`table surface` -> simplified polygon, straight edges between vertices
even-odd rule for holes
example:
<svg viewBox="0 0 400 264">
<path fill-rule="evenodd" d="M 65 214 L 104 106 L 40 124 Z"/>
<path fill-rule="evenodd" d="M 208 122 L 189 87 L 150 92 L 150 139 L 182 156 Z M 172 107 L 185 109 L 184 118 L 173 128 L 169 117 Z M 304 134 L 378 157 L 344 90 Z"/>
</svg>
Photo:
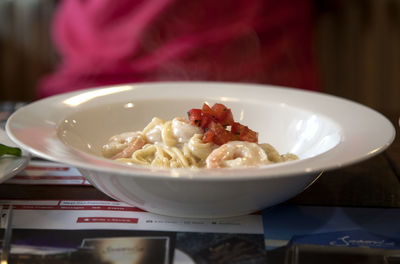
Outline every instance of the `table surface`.
<svg viewBox="0 0 400 264">
<path fill-rule="evenodd" d="M 397 136 L 391 146 L 384 152 L 370 159 L 351 166 L 326 172 L 312 185 L 307 189 L 286 203 L 302 205 L 339 206 L 364 207 L 381 207 L 396 208 L 400 207 L 400 141 Z M 112 199 L 91 186 L 61 185 L 36 185 L 4 184 L 0 184 L 0 199 L 67 199 L 98 200 L 112 200 Z M 396 128 L 397 135 L 400 133 L 398 124 L 400 113 L 388 112 L 384 115 L 393 123 Z"/>
</svg>

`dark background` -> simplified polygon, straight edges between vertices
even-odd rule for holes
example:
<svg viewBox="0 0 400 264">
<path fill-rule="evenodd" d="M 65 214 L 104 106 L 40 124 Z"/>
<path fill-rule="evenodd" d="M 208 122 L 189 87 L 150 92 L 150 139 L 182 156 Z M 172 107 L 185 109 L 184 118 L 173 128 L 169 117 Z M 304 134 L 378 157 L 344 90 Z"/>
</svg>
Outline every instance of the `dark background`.
<svg viewBox="0 0 400 264">
<path fill-rule="evenodd" d="M 381 111 L 385 110 L 396 111 L 400 109 L 400 0 L 314 0 L 317 20 L 314 26 L 314 40 L 322 91 L 328 93 L 351 99 Z M 35 87 L 37 80 L 54 69 L 58 59 L 50 39 L 49 28 L 53 13 L 58 1 L 54 0 L 0 0 L 0 101 L 31 101 L 35 99 Z"/>
</svg>

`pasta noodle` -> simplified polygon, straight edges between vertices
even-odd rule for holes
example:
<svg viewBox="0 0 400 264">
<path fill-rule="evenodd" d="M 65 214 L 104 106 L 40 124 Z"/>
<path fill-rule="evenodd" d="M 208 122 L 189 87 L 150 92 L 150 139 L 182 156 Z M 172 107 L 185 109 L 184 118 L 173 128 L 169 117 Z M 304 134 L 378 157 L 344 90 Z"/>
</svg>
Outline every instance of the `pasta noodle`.
<svg viewBox="0 0 400 264">
<path fill-rule="evenodd" d="M 166 121 L 155 116 L 148 125 L 141 131 L 131 132 L 127 132 L 117 135 L 111 137 L 108 143 L 103 146 L 103 156 L 128 164 L 133 164 L 150 167 L 173 168 L 201 168 L 205 167 L 210 168 L 255 166 L 288 161 L 299 159 L 296 155 L 290 153 L 282 155 L 271 145 L 266 143 L 260 144 L 252 142 L 239 141 L 235 140 L 225 143 L 220 146 L 212 142 L 204 142 L 204 131 L 199 127 L 191 124 L 190 121 L 179 117 Z M 125 151 L 129 148 L 134 152 Z M 142 140 L 146 143 L 141 144 Z"/>
</svg>

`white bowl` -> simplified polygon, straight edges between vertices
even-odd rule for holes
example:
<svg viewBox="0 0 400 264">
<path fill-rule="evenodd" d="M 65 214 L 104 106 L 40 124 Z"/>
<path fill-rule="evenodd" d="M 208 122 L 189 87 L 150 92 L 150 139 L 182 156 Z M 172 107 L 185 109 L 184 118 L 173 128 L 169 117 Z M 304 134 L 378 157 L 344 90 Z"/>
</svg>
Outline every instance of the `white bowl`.
<svg viewBox="0 0 400 264">
<path fill-rule="evenodd" d="M 353 102 L 324 94 L 293 89 L 259 85 L 225 83 L 172 82 L 162 83 L 132 84 L 106 87 L 63 94 L 38 101 L 20 109 L 10 117 L 6 127 L 9 136 L 18 145 L 43 158 L 76 166 L 95 187 L 113 198 L 159 214 L 188 217 L 222 217 L 246 214 L 284 201 L 298 194 L 314 181 L 321 172 L 362 161 L 379 153 L 390 145 L 395 135 L 395 128 L 386 118 L 374 110 Z M 100 154 L 101 147 L 111 135 L 126 131 L 141 130 L 155 116 L 168 120 L 178 116 L 184 116 L 190 108 L 200 108 L 204 101 L 211 103 L 221 102 L 231 108 L 236 120 L 259 132 L 259 142 L 271 143 L 281 153 L 292 152 L 299 156 L 301 160 L 267 166 L 238 169 L 159 169 L 129 166 L 102 158 Z"/>
</svg>

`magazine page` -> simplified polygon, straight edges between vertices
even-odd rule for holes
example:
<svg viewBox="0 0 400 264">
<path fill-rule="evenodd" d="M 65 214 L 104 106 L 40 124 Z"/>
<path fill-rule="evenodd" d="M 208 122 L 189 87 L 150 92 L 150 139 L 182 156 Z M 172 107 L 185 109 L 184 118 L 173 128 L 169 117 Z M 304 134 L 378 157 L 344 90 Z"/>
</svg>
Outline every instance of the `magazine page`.
<svg viewBox="0 0 400 264">
<path fill-rule="evenodd" d="M 400 263 L 400 208 L 362 208 L 348 207 L 306 206 L 286 205 L 282 204 L 263 210 L 263 222 L 268 259 L 268 263 L 372 263 Z"/>
<path fill-rule="evenodd" d="M 10 263 L 66 263 L 219 263 L 265 263 L 266 259 L 262 220 L 261 214 L 255 214 L 231 218 L 215 219 L 194 219 L 178 218 L 156 215 L 120 202 L 104 201 L 69 201 L 45 200 L 35 201 L 13 200 L 2 202 L 2 224 L 4 228 L 9 209 L 12 204 L 12 233 Z"/>
</svg>

